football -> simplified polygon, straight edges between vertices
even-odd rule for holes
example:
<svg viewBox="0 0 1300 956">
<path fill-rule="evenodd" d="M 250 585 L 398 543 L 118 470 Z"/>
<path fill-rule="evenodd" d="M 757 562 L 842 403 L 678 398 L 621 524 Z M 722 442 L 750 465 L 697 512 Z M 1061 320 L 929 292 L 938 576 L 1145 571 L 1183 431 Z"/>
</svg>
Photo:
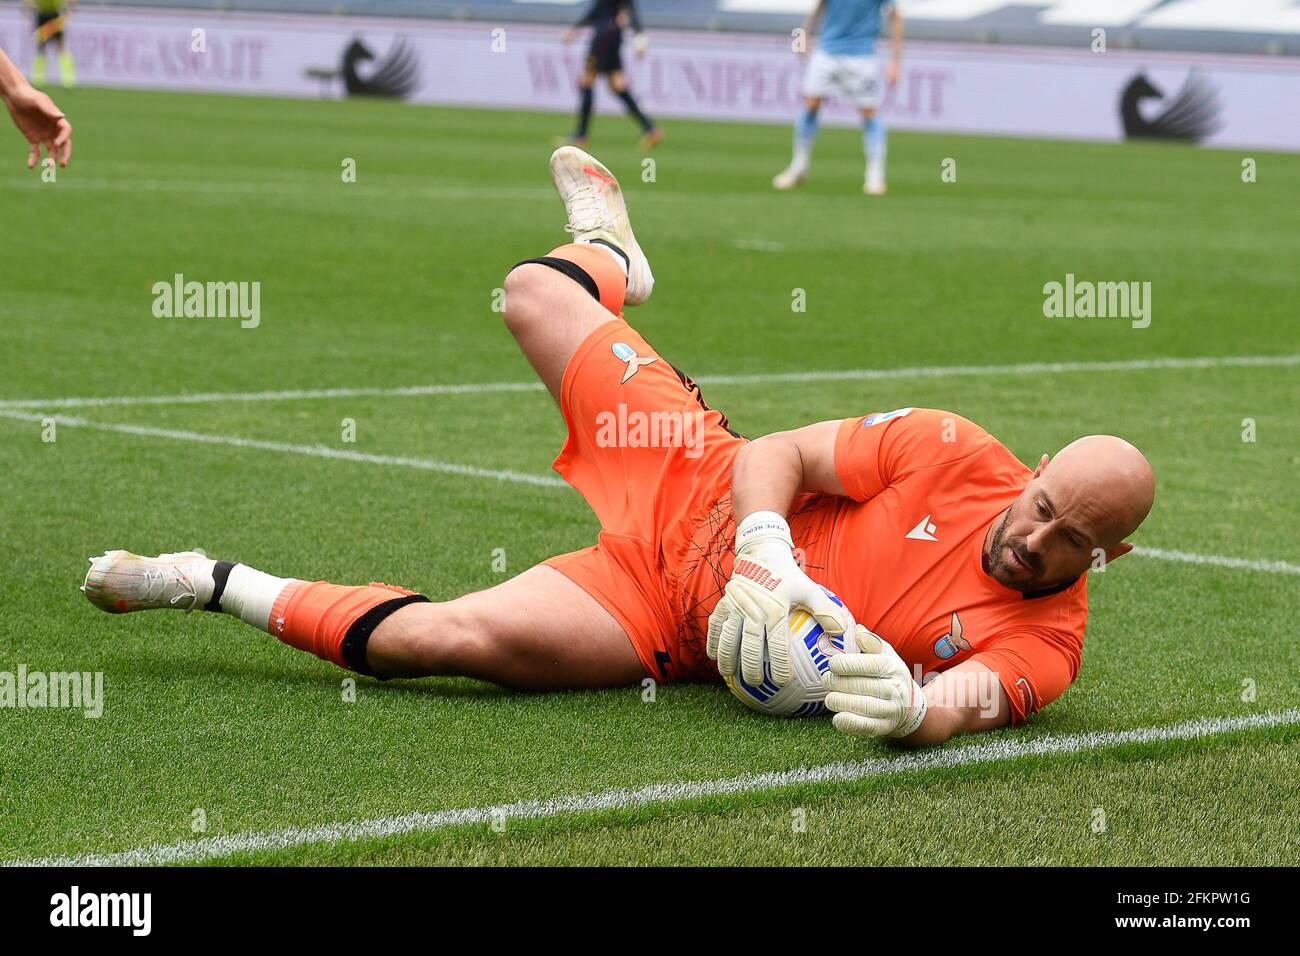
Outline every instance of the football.
<svg viewBox="0 0 1300 956">
<path fill-rule="evenodd" d="M 826 692 L 822 683 L 822 674 L 828 669 L 830 657 L 842 653 L 857 653 L 853 622 L 844 634 L 835 636 L 829 635 L 805 609 L 793 607 L 789 617 L 789 632 L 792 679 L 785 687 L 779 687 L 773 682 L 765 647 L 764 652 L 764 679 L 759 686 L 749 685 L 739 674 L 726 677 L 727 685 L 735 696 L 752 709 L 770 715 L 793 716 L 816 716 L 828 713 L 824 703 Z M 829 591 L 825 592 L 837 605 L 844 607 L 843 602 Z"/>
</svg>

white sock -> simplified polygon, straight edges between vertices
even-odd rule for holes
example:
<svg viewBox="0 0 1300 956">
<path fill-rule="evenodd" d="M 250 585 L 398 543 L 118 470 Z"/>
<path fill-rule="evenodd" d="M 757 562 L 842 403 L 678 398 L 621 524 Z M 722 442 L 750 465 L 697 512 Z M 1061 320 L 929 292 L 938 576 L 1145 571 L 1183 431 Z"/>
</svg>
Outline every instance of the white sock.
<svg viewBox="0 0 1300 956">
<path fill-rule="evenodd" d="M 807 147 L 797 146 L 794 150 L 791 165 L 791 169 L 800 174 L 806 173 L 810 164 L 811 152 Z"/>
<path fill-rule="evenodd" d="M 615 260 L 626 278 L 629 272 L 628 263 L 621 255 L 609 246 L 602 242 L 588 242 L 594 247 L 603 250 Z"/>
<path fill-rule="evenodd" d="M 236 564 L 230 572 L 220 602 L 223 611 L 238 616 L 242 621 L 269 633 L 269 620 L 274 603 L 285 587 L 297 580 L 276 577 L 242 564 Z"/>
</svg>

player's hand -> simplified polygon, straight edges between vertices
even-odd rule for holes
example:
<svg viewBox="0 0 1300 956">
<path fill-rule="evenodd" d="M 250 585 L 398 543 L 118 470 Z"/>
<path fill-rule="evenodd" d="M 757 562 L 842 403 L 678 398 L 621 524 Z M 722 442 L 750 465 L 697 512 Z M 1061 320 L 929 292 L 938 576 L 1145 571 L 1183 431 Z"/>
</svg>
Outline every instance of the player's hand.
<svg viewBox="0 0 1300 956">
<path fill-rule="evenodd" d="M 792 540 L 786 520 L 774 512 L 756 512 L 743 520 L 737 530 L 737 543 L 734 567 L 724 595 L 709 618 L 706 650 L 709 658 L 717 661 L 719 672 L 725 676 L 739 673 L 748 684 L 759 685 L 764 680 L 763 653 L 765 645 L 773 682 L 784 687 L 791 679 L 788 620 L 792 605 L 806 608 L 829 634 L 842 634 L 852 623 L 847 611 L 828 597 L 827 593 L 805 574 L 795 559 Z"/>
<path fill-rule="evenodd" d="M 856 626 L 855 639 L 861 654 L 836 654 L 829 659 L 829 672 L 823 675 L 823 682 L 829 692 L 825 701 L 827 708 L 835 712 L 833 723 L 836 729 L 854 735 L 871 737 L 888 736 L 898 738 L 912 734 L 921 724 L 927 712 L 927 700 L 922 688 L 914 679 L 907 666 L 890 644 L 860 624 Z"/>
<path fill-rule="evenodd" d="M 578 32 L 575 28 L 568 28 L 561 37 L 561 43 L 567 45 L 573 41 L 576 37 Z"/>
<path fill-rule="evenodd" d="M 633 39 L 633 47 L 635 55 L 638 59 L 642 59 L 647 52 L 649 44 L 648 38 L 643 34 L 636 34 Z"/>
<path fill-rule="evenodd" d="M 887 86 L 891 88 L 896 86 L 900 71 L 898 60 L 890 60 L 885 67 L 885 79 Z"/>
<path fill-rule="evenodd" d="M 26 84 L 4 97 L 4 101 L 15 124 L 30 144 L 27 164 L 29 169 L 34 168 L 40 159 L 41 147 L 62 166 L 66 167 L 70 158 L 72 128 L 64 115 L 46 94 Z"/>
</svg>

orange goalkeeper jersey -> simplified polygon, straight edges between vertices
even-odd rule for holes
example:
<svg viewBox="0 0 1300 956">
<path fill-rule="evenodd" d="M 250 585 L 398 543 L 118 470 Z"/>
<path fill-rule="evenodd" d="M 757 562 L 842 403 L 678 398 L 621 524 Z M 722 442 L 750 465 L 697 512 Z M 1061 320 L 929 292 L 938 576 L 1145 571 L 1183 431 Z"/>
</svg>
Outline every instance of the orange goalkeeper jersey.
<svg viewBox="0 0 1300 956">
<path fill-rule="evenodd" d="M 1061 695 L 1078 673 L 1087 612 L 1085 575 L 1064 588 L 1035 596 L 1006 588 L 984 572 L 981 558 L 986 531 L 1028 484 L 1032 472 L 984 429 L 948 411 L 908 408 L 843 421 L 835 446 L 835 468 L 848 496 L 805 496 L 797 501 L 789 523 L 808 576 L 838 594 L 858 621 L 890 642 L 921 680 L 965 660 L 977 660 L 996 673 L 1009 699 L 1015 723 Z M 718 583 L 730 575 L 732 522 L 717 522 L 717 511 L 730 512 L 729 494 L 722 496 L 713 521 L 696 530 L 694 554 L 713 554 L 713 561 L 698 561 L 683 569 L 682 622 L 692 641 L 703 641 L 703 628 L 719 594 Z"/>
</svg>

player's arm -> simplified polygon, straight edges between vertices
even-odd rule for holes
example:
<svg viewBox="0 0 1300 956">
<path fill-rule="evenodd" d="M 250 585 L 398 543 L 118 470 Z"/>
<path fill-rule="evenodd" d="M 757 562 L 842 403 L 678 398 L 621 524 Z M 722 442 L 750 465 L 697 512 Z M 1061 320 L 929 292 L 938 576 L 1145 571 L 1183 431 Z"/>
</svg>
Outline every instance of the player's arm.
<svg viewBox="0 0 1300 956">
<path fill-rule="evenodd" d="M 816 31 L 818 23 L 824 10 L 825 0 L 818 0 L 815 6 L 810 11 L 802 24 L 802 28 L 805 38 L 810 38 Z"/>
<path fill-rule="evenodd" d="M 593 0 L 584 16 L 576 23 L 572 29 L 574 30 L 594 24 L 596 20 L 601 4 L 601 0 Z"/>
<path fill-rule="evenodd" d="M 759 684 L 764 679 L 763 660 L 765 646 L 773 679 L 779 687 L 791 680 L 788 645 L 788 616 L 792 604 L 806 608 L 830 634 L 842 634 L 850 622 L 845 611 L 805 574 L 796 559 L 787 517 L 796 495 L 809 492 L 844 494 L 833 468 L 836 436 L 840 423 L 832 421 L 765 436 L 742 446 L 733 464 L 732 482 L 733 512 L 737 529 L 734 567 L 724 595 L 709 618 L 707 652 L 725 677 L 739 673 L 748 683 Z"/>
<path fill-rule="evenodd" d="M 834 460 L 836 439 L 841 422 L 836 420 L 822 422 L 787 431 L 770 434 L 751 441 L 741 448 L 733 464 L 732 488 L 733 510 L 737 519 L 757 511 L 772 511 L 787 516 L 797 494 L 810 493 L 842 495 L 846 493 L 836 473 Z"/>
<path fill-rule="evenodd" d="M 939 744 L 957 735 L 1005 726 L 1011 719 L 1010 703 L 997 675 L 981 662 L 971 659 L 953 667 L 923 687 L 889 643 L 858 624 L 855 638 L 860 653 L 833 656 L 823 681 L 828 691 L 825 705 L 836 714 L 832 720 L 836 729 L 856 736 L 892 738 L 904 746 L 915 747 Z"/>
<path fill-rule="evenodd" d="M 594 23 L 600 6 L 601 0 L 593 0 L 585 15 L 575 24 L 566 30 L 561 39 L 561 42 L 566 44 L 572 41 L 577 35 L 582 28 L 589 26 Z"/>
<path fill-rule="evenodd" d="M 0 96 L 19 130 L 29 142 L 28 168 L 34 168 L 40 157 L 40 150 L 43 145 L 49 156 L 55 157 L 62 166 L 66 166 L 70 157 L 72 129 L 65 116 L 47 95 L 34 88 L 0 48 Z"/>
<path fill-rule="evenodd" d="M 891 60 L 886 69 L 886 79 L 889 85 L 893 86 L 897 81 L 900 74 L 902 53 L 903 35 L 903 20 L 897 1 L 889 4 L 891 43 Z"/>
<path fill-rule="evenodd" d="M 1010 703 L 1006 693 L 995 673 L 979 661 L 971 660 L 954 666 L 924 686 L 923 690 L 928 704 L 925 718 L 914 732 L 897 740 L 901 745 L 912 747 L 927 746 L 943 742 L 955 736 L 999 728 L 1008 725 L 1011 716 Z"/>
<path fill-rule="evenodd" d="M 643 56 L 648 48 L 648 39 L 644 33 L 642 24 L 637 11 L 635 0 L 625 0 L 626 5 L 625 9 L 628 23 L 633 33 L 633 49 L 638 57 Z"/>
<path fill-rule="evenodd" d="M 889 644 L 859 625 L 855 636 L 861 654 L 836 655 L 830 659 L 826 704 L 833 711 L 835 728 L 860 736 L 889 736 L 911 747 L 942 742 L 958 734 L 982 731 L 1022 722 L 1064 693 L 1075 679 L 1081 663 L 1082 633 L 1030 624 L 1014 628 L 977 649 L 972 657 L 950 668 L 922 688 Z"/>
<path fill-rule="evenodd" d="M 643 33 L 643 27 L 636 6 L 635 0 L 625 0 L 625 9 L 628 23 L 632 29 L 633 33 L 639 35 Z"/>
</svg>

